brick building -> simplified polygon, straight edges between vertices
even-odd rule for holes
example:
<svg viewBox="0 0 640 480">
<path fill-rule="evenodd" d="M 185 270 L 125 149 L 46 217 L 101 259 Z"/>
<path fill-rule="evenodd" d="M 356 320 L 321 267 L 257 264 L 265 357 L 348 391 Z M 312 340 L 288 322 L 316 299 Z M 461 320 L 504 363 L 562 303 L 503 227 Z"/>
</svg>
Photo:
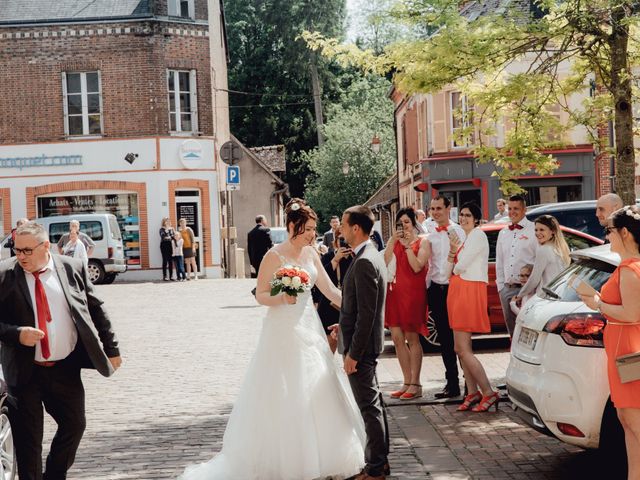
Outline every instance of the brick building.
<svg viewBox="0 0 640 480">
<path fill-rule="evenodd" d="M 117 2 L 21 0 L 5 0 L 0 11 L 0 229 L 6 233 L 17 218 L 92 212 L 115 213 L 124 233 L 129 278 L 155 278 L 161 263 L 158 231 L 163 217 L 170 217 L 175 226 L 178 217 L 187 217 L 198 238 L 198 260 L 201 271 L 210 276 L 221 275 L 219 168 L 216 146 L 229 139 L 226 98 L 220 98 L 220 89 L 226 87 L 226 50 L 221 2 L 202 0 L 122 0 Z"/>
</svg>

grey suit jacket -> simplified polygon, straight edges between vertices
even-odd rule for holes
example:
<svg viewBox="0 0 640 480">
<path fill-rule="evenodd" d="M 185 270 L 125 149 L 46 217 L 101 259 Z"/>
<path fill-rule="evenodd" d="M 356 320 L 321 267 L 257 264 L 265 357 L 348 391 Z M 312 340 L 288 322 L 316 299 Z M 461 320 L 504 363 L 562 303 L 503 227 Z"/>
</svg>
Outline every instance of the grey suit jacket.
<svg viewBox="0 0 640 480">
<path fill-rule="evenodd" d="M 343 281 L 343 296 L 339 322 L 340 328 L 338 340 L 339 353 L 344 354 L 349 353 L 350 357 L 357 361 L 366 355 L 378 355 L 383 351 L 384 341 L 384 305 L 386 293 L 385 265 L 382 257 L 373 244 L 369 243 L 358 254 L 355 258 Z"/>
<path fill-rule="evenodd" d="M 108 357 L 120 356 L 117 339 L 111 327 L 111 323 L 100 299 L 96 297 L 85 266 L 81 260 L 63 256 L 53 255 L 54 266 L 78 332 L 78 356 L 81 367 L 95 367 L 103 376 L 110 376 L 114 371 Z M 11 386 L 18 386 L 26 382 L 31 376 L 35 354 L 35 347 L 27 347 L 19 343 L 19 328 L 24 326 L 35 327 L 35 309 L 32 303 L 23 269 L 14 258 L 0 264 L 0 341 L 2 345 L 0 352 L 0 359 L 7 384 Z"/>
</svg>

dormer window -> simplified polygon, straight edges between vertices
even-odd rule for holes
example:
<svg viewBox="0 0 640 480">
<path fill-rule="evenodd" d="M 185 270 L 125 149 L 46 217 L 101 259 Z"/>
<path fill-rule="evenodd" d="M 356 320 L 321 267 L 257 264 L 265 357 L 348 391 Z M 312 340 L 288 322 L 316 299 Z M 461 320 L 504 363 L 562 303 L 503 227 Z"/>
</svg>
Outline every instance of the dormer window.
<svg viewBox="0 0 640 480">
<path fill-rule="evenodd" d="M 182 18 L 195 19 L 195 9 L 194 0 L 168 0 L 168 15 L 172 17 L 178 17 Z"/>
</svg>

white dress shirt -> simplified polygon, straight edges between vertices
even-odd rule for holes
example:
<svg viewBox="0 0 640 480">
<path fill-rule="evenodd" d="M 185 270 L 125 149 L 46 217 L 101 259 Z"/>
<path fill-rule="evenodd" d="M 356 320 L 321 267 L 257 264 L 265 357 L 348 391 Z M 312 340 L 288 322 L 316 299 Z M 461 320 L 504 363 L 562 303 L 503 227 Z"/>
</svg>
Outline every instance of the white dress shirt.
<svg viewBox="0 0 640 480">
<path fill-rule="evenodd" d="M 355 258 L 361 250 L 365 248 L 369 243 L 372 243 L 368 240 L 367 240 L 352 248 L 353 253 Z"/>
<path fill-rule="evenodd" d="M 470 232 L 457 256 L 457 262 L 455 265 L 448 263 L 452 268 L 453 274 L 458 275 L 464 280 L 488 283 L 488 268 L 489 246 L 488 239 L 485 233 L 477 226 Z"/>
<path fill-rule="evenodd" d="M 47 323 L 47 330 L 50 352 L 50 358 L 43 358 L 40 341 L 36 345 L 35 360 L 42 362 L 63 360 L 74 350 L 77 342 L 77 331 L 70 312 L 69 306 L 56 271 L 51 256 L 40 278 L 46 294 L 52 321 Z M 35 291 L 35 277 L 29 272 L 24 271 L 25 277 L 29 291 L 34 313 L 35 328 L 39 328 L 37 314 Z"/>
<path fill-rule="evenodd" d="M 505 283 L 514 284 L 521 284 L 519 274 L 522 267 L 528 264 L 534 265 L 538 244 L 535 234 L 535 230 L 534 223 L 525 217 L 518 223 L 524 228 L 520 229 L 516 228 L 512 230 L 507 226 L 500 231 L 498 237 L 496 247 L 496 283 L 498 291 L 502 290 Z"/>
<path fill-rule="evenodd" d="M 436 228 L 438 226 L 435 222 L 429 226 L 430 231 L 427 238 L 431 245 L 431 255 L 429 258 L 429 267 L 426 279 L 426 283 L 427 289 L 433 281 L 438 284 L 449 284 L 449 272 L 448 257 L 450 249 L 450 244 L 448 232 L 454 231 L 459 238 L 463 243 L 466 238 L 464 231 L 458 224 L 450 221 L 446 231 L 437 232 Z"/>
</svg>

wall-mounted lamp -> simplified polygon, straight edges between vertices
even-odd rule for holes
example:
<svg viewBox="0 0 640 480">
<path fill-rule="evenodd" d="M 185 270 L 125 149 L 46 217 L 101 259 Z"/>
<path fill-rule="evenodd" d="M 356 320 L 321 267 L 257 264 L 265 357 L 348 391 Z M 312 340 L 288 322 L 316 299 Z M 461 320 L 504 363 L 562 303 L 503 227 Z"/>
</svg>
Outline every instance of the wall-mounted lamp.
<svg viewBox="0 0 640 480">
<path fill-rule="evenodd" d="M 370 146 L 373 153 L 377 154 L 380 152 L 381 146 L 381 141 L 377 134 L 374 134 L 373 138 L 372 138 Z"/>
<path fill-rule="evenodd" d="M 138 158 L 138 154 L 134 153 L 127 153 L 124 158 L 124 160 L 128 162 L 129 164 L 133 164 L 136 158 Z"/>
</svg>

